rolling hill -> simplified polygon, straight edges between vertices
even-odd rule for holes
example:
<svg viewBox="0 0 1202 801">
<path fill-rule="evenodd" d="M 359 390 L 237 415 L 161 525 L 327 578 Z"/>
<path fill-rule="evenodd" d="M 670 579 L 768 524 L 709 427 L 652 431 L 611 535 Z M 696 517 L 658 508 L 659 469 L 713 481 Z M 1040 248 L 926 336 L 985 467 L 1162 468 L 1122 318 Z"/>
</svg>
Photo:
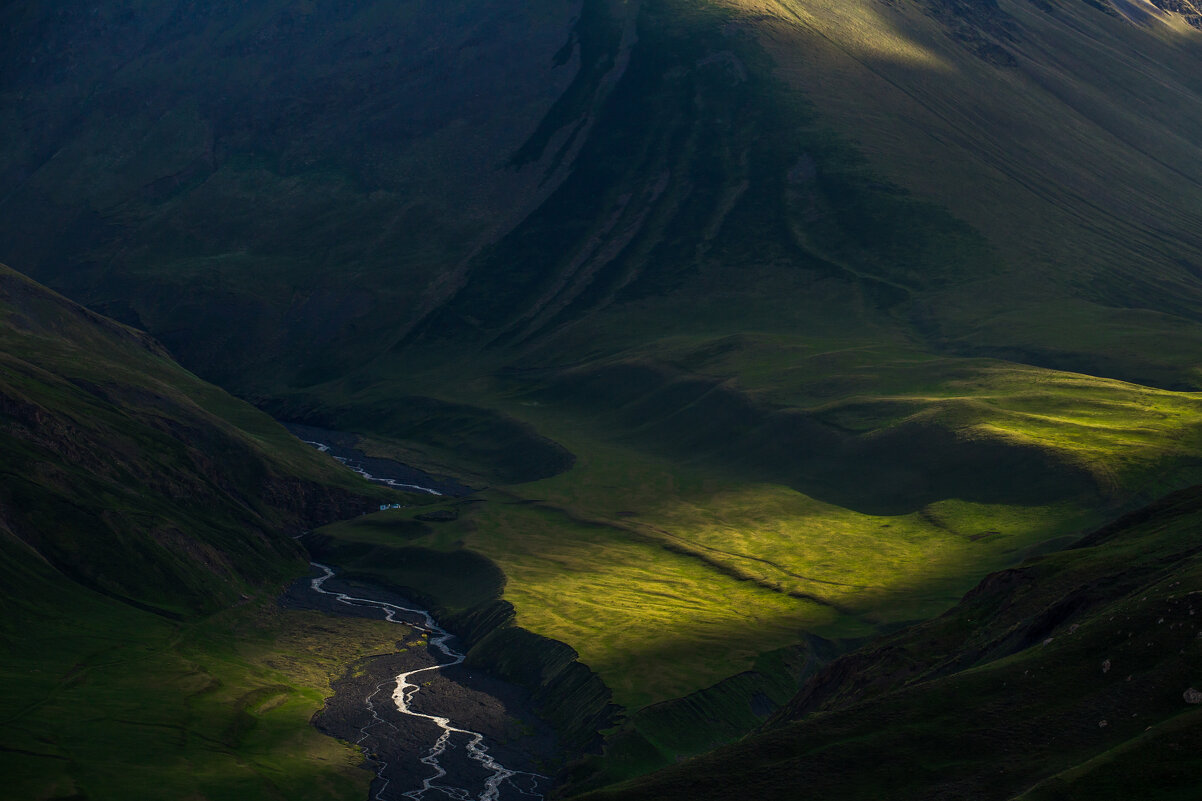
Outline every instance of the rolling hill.
<svg viewBox="0 0 1202 801">
<path fill-rule="evenodd" d="M 303 552 L 290 538 L 308 526 L 365 510 L 378 490 L 352 480 L 330 460 L 319 457 L 266 416 L 179 368 L 152 338 L 86 310 L 5 267 L 0 275 L 3 328 L 4 477 L 3 486 L 4 529 L 9 552 L 25 554 L 9 567 L 28 562 L 50 568 L 78 584 L 128 604 L 171 617 L 218 609 L 237 599 L 245 587 L 277 580 L 295 571 Z"/>
</svg>

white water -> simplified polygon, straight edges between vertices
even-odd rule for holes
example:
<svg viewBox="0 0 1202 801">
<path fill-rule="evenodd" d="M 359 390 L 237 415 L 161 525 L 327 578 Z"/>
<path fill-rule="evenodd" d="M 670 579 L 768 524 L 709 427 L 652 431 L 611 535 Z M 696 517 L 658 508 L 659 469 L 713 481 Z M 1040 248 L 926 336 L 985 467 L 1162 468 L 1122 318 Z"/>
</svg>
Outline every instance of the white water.
<svg viewBox="0 0 1202 801">
<path fill-rule="evenodd" d="M 442 497 L 443 493 L 428 487 L 400 482 L 389 478 L 378 478 L 367 472 L 362 465 L 352 462 L 347 458 L 331 454 L 333 458 L 356 473 L 371 481 L 389 486 L 398 489 L 412 490 Z M 321 452 L 326 453 L 330 451 L 330 445 L 316 441 L 303 440 L 301 441 L 313 446 Z"/>
<path fill-rule="evenodd" d="M 450 748 L 452 735 L 459 734 L 468 738 L 466 749 L 468 756 L 490 774 L 475 798 L 479 801 L 499 801 L 502 788 L 507 785 L 527 797 L 540 799 L 544 796 L 537 790 L 540 781 L 547 778 L 538 774 L 506 768 L 489 754 L 482 734 L 452 725 L 448 718 L 420 713 L 411 709 L 412 700 L 421 688 L 411 678 L 425 672 L 437 671 L 464 661 L 465 655 L 447 645 L 451 635 L 436 624 L 428 612 L 324 589 L 323 584 L 334 575 L 333 568 L 317 563 L 310 563 L 324 574 L 311 580 L 311 589 L 348 605 L 380 609 L 388 622 L 403 623 L 428 632 L 430 646 L 441 650 L 451 661 L 442 664 L 401 673 L 396 678 L 392 698 L 400 714 L 431 721 L 441 729 L 441 734 L 420 761 L 434 770 L 434 774 L 424 780 L 421 787 L 401 794 L 414 801 L 423 801 L 432 790 L 458 801 L 471 801 L 473 790 L 441 783 L 449 775 L 440 762 L 440 757 Z M 360 742 L 368 736 L 367 729 L 381 723 L 395 730 L 395 726 L 380 716 L 376 710 L 373 699 L 387 684 L 382 684 L 365 700 L 374 722 L 361 729 Z M 384 796 L 390 782 L 384 775 L 389 763 L 381 762 L 377 775 L 384 781 L 374 798 L 378 801 L 385 801 Z M 413 614 L 423 621 L 420 625 L 398 619 L 398 613 Z M 521 787 L 514 778 L 520 778 L 529 783 L 528 789 Z"/>
</svg>

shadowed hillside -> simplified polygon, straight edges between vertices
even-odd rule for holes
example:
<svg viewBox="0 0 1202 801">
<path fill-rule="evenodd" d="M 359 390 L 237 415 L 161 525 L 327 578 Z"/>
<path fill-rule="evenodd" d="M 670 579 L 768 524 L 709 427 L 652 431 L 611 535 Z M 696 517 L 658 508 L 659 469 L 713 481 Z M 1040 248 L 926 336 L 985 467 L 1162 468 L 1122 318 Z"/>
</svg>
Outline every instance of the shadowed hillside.
<svg viewBox="0 0 1202 801">
<path fill-rule="evenodd" d="M 1084 537 L 1075 547 L 988 577 L 942 617 L 832 662 L 762 729 L 740 743 L 620 788 L 581 796 L 590 799 L 706 799 L 794 797 L 801 793 L 844 799 L 896 798 L 1067 799 L 1194 798 L 1200 767 L 1189 755 L 1202 736 L 1200 673 L 1198 528 L 1202 518 L 1202 495 L 1195 486 Z"/>
<path fill-rule="evenodd" d="M 9 133 L 0 152 L 3 257 L 122 319 L 153 331 L 209 377 L 242 378 L 301 348 L 311 352 L 299 380 L 327 378 L 335 368 L 318 357 L 368 359 L 458 286 L 462 262 L 510 227 L 557 186 L 607 87 L 623 71 L 623 20 L 573 3 L 431 3 L 347 5 L 271 0 L 252 3 L 205 3 L 8 4 L 0 14 L 4 32 L 0 122 Z M 510 161 L 554 107 L 577 136 L 551 131 L 541 153 Z M 387 320 L 368 321 L 387 309 Z"/>
<path fill-rule="evenodd" d="M 151 337 L 85 309 L 0 265 L 0 700 L 0 768 L 3 798 L 362 798 L 370 778 L 352 750 L 311 730 L 309 720 L 348 662 L 395 647 L 395 626 L 284 611 L 274 601 L 282 582 L 306 571 L 305 553 L 292 536 L 318 524 L 361 512 L 382 498 L 404 497 L 367 483 L 292 436 L 269 417 L 180 368 Z"/>
<path fill-rule="evenodd" d="M 359 483 L 257 411 L 177 367 L 153 339 L 80 307 L 5 267 L 0 267 L 0 339 L 3 343 L 3 374 L 0 385 L 3 420 L 4 480 L 0 484 L 0 520 L 10 548 L 25 555 L 12 566 L 38 561 L 89 589 L 171 617 L 217 608 L 234 600 L 246 586 L 280 579 L 303 565 L 301 550 L 288 537 L 308 526 L 364 510 L 381 491 Z"/>
<path fill-rule="evenodd" d="M 1194 214 L 1202 187 L 1195 154 L 1201 49 L 1188 11 L 1126 16 L 1107 2 L 770 2 L 542 4 L 515 10 L 488 3 L 357 7 L 261 0 L 249 5 L 67 4 L 54 13 L 18 2 L 7 7 L 1 113 L 10 132 L 0 158 L 6 185 L 0 255 L 72 296 L 152 331 L 201 374 L 262 395 L 338 378 L 357 365 L 378 381 L 396 373 L 386 352 L 406 353 L 407 371 L 444 355 L 436 343 L 494 350 L 479 369 L 532 358 L 527 346 L 553 337 L 563 358 L 588 357 L 581 340 L 610 351 L 650 337 L 719 329 L 827 332 L 840 320 L 891 330 L 941 351 L 992 356 L 1168 386 L 1193 386 L 1202 237 Z"/>
</svg>

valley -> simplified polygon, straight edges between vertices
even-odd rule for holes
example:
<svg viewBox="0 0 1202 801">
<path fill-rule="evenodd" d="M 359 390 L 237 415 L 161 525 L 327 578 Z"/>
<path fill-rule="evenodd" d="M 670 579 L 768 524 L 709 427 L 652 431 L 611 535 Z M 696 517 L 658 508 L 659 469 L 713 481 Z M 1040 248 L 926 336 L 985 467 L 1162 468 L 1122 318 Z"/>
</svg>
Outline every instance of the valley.
<svg viewBox="0 0 1202 801">
<path fill-rule="evenodd" d="M 366 798 L 384 745 L 355 743 L 366 730 L 337 688 L 460 658 L 435 681 L 485 710 L 489 744 L 528 736 L 533 750 L 502 767 L 456 761 L 481 786 L 439 793 L 411 766 L 401 797 L 559 798 L 802 797 L 801 786 L 827 798 L 1124 798 L 1144 775 L 1156 798 L 1185 798 L 1193 772 L 1177 756 L 1199 729 L 1178 698 L 1201 681 L 1188 618 L 1196 487 L 1202 483 L 1202 41 L 1196 4 L 1099 0 L 778 0 L 336 3 L 323 0 L 17 2 L 0 13 L 0 262 L 0 363 L 0 532 L 6 553 L 2 669 L 11 698 L 0 749 L 14 798 Z M 277 606 L 313 562 L 330 566 L 348 594 L 429 609 L 407 626 Z M 1096 685 L 1094 663 L 1120 664 L 1115 618 L 1148 649 L 1123 686 Z M 422 627 L 455 643 L 420 659 L 408 644 Z M 517 697 L 517 717 L 488 716 Z"/>
</svg>

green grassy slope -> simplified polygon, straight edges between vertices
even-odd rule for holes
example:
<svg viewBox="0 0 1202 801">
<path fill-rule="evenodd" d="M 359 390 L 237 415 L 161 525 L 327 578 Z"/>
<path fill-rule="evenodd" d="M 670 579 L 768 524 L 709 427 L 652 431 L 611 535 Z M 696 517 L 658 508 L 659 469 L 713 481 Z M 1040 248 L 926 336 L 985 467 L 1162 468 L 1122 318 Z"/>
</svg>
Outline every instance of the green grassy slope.
<svg viewBox="0 0 1202 801">
<path fill-rule="evenodd" d="M 1202 723 L 1197 707 L 1200 670 L 1198 530 L 1202 517 L 1202 493 L 1196 487 L 1171 496 L 1084 538 L 1076 547 L 990 576 L 945 615 L 833 662 L 760 732 L 737 744 L 631 784 L 584 796 L 590 799 L 788 797 L 811 794 L 842 799 L 968 797 L 987 799 L 1182 799 L 1196 796 L 1200 767 L 1192 755 Z"/>
<path fill-rule="evenodd" d="M 1055 4 L 1009 1 L 970 4 L 929 0 L 909 3 L 735 2 L 727 4 L 742 18 L 764 15 L 758 24 L 781 77 L 812 100 L 821 119 L 852 137 L 874 172 L 947 209 L 988 238 L 1004 269 L 978 272 L 964 289 L 952 290 L 923 308 L 924 323 L 945 347 L 1167 385 L 1190 385 L 1197 344 L 1195 303 L 1200 228 L 1193 211 L 1202 178 L 1193 154 L 1202 116 L 1198 105 L 1200 34 L 1177 15 L 1134 22 L 1114 10 L 1131 4 L 1068 2 Z M 1168 340 L 1176 346 L 1160 350 L 1155 343 Z"/>
<path fill-rule="evenodd" d="M 0 644 L 0 750 L 3 798 L 360 798 L 370 778 L 353 750 L 313 731 L 308 722 L 329 691 L 329 682 L 359 657 L 392 649 L 398 634 L 387 625 L 282 611 L 274 604 L 281 582 L 306 571 L 304 553 L 290 535 L 397 495 L 369 484 L 292 437 L 269 417 L 182 369 L 150 337 L 95 314 L 0 265 Z"/>
<path fill-rule="evenodd" d="M 336 379 L 358 365 L 379 381 L 398 376 L 384 354 L 399 346 L 411 368 L 447 355 L 428 342 L 448 337 L 457 361 L 481 342 L 522 346 L 574 324 L 556 349 L 570 360 L 667 334 L 743 330 L 890 329 L 939 350 L 997 356 L 1165 386 L 1193 386 L 1202 235 L 1192 214 L 1202 188 L 1192 149 L 1198 125 L 1199 33 L 1176 16 L 1137 25 L 1103 2 L 966 4 L 941 0 L 833 3 L 822 0 L 541 4 L 514 11 L 490 2 L 342 9 L 260 0 L 199 15 L 178 4 L 70 4 L 57 17 L 24 2 L 5 10 L 8 36 L 0 109 L 10 135 L 1 154 L 4 258 L 70 294 L 153 332 L 203 375 L 257 396 Z M 508 349 L 481 365 L 487 370 L 528 355 Z"/>
<path fill-rule="evenodd" d="M 0 600 L 0 685 L 0 768 L 5 778 L 0 798 L 22 801 L 74 798 L 139 799 L 363 799 L 372 776 L 355 750 L 315 731 L 309 721 L 331 693 L 330 684 L 360 657 L 395 651 L 402 633 L 391 624 L 282 610 L 276 604 L 277 585 L 256 590 L 239 606 L 179 622 L 133 608 L 67 580 L 6 534 L 2 544 L 4 593 Z"/>
<path fill-rule="evenodd" d="M 71 579 L 100 592 L 177 615 L 216 608 L 236 599 L 245 585 L 279 579 L 296 571 L 302 552 L 289 536 L 310 525 L 366 508 L 383 490 L 367 484 L 295 439 L 270 418 L 183 370 L 149 337 L 94 314 L 5 267 L 0 267 L 0 399 L 4 412 L 0 441 L 3 451 L 2 528 Z"/>
<path fill-rule="evenodd" d="M 755 727 L 805 675 L 794 666 L 761 667 L 769 654 L 797 646 L 806 632 L 834 643 L 818 662 L 875 634 L 943 612 L 985 574 L 1065 544 L 1117 511 L 1191 480 L 1198 470 L 1198 396 L 986 360 L 899 360 L 884 372 L 877 364 L 854 371 L 886 391 L 781 411 L 769 402 L 780 391 L 778 360 L 799 360 L 797 347 L 776 352 L 759 344 L 764 370 L 724 384 L 728 399 L 710 383 L 699 390 L 664 363 L 615 366 L 651 377 L 644 382 L 608 380 L 606 371 L 556 376 L 536 389 L 511 390 L 504 411 L 529 422 L 578 455 L 571 471 L 519 487 L 482 492 L 452 520 L 413 527 L 389 522 L 415 513 L 372 515 L 337 536 L 402 550 L 395 581 L 431 597 L 447 592 L 446 570 L 423 570 L 422 565 L 455 565 L 483 554 L 504 573 L 501 597 L 514 605 L 518 626 L 569 645 L 609 686 L 628 719 L 609 734 L 605 758 L 580 768 L 574 779 L 588 784 L 620 779 L 701 751 Z M 907 480 L 914 489 L 884 508 L 881 497 L 849 491 Z M 821 479 L 838 466 L 836 445 L 844 449 L 848 479 L 838 497 Z M 369 548 L 347 565 L 385 565 L 378 552 Z M 888 448 L 874 448 L 881 427 L 896 439 Z M 816 440 L 815 474 L 800 473 Z M 849 367 L 841 355 L 832 367 L 837 375 Z M 932 468 L 960 464 L 960 473 Z M 744 352 L 731 363 L 751 365 Z"/>
</svg>

